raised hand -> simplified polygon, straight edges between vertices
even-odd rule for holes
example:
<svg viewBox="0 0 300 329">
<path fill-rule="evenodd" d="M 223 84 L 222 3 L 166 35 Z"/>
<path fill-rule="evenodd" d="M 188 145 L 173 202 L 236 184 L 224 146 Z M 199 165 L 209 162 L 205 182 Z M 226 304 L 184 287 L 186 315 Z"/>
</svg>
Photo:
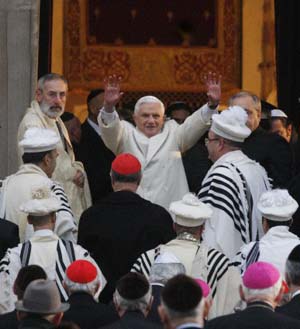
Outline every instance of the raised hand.
<svg viewBox="0 0 300 329">
<path fill-rule="evenodd" d="M 107 112 L 113 112 L 116 105 L 124 94 L 123 92 L 120 92 L 120 88 L 121 78 L 116 76 L 117 75 L 113 75 L 104 80 L 105 87 L 104 98 L 104 110 Z"/>
<path fill-rule="evenodd" d="M 203 80 L 206 85 L 207 89 L 208 102 L 208 106 L 213 108 L 217 107 L 220 101 L 221 95 L 221 82 L 222 76 L 220 75 L 219 74 L 218 78 L 216 73 L 208 72 L 208 74 L 203 77 Z"/>
</svg>

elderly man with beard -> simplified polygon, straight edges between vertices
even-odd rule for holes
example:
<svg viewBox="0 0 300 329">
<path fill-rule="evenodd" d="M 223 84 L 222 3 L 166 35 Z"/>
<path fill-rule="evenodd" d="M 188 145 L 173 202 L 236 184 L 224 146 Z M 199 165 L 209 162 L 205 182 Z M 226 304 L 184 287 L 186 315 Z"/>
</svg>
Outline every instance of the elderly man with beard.
<svg viewBox="0 0 300 329">
<path fill-rule="evenodd" d="M 38 81 L 38 86 L 36 92 L 36 99 L 31 103 L 31 107 L 28 108 L 20 124 L 18 132 L 18 142 L 22 139 L 26 130 L 31 127 L 36 127 L 52 129 L 61 137 L 58 147 L 58 151 L 59 155 L 57 159 L 57 165 L 52 177 L 56 181 L 62 185 L 67 195 L 76 220 L 78 221 L 82 212 L 91 205 L 91 198 L 87 179 L 82 163 L 75 161 L 74 154 L 67 130 L 60 117 L 64 113 L 67 96 L 68 87 L 66 79 L 62 76 L 54 73 L 50 73 L 41 77 Z M 22 155 L 22 149 L 19 147 L 19 154 Z"/>
</svg>

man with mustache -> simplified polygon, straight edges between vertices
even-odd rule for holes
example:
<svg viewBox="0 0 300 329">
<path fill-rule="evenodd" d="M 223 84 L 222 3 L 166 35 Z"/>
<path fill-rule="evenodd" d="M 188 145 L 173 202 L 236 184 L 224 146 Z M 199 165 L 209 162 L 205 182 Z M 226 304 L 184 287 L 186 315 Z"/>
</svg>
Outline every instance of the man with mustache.
<svg viewBox="0 0 300 329">
<path fill-rule="evenodd" d="M 61 75 L 53 73 L 49 73 L 41 77 L 38 81 L 38 85 L 35 99 L 27 110 L 20 124 L 18 132 L 18 142 L 22 139 L 26 130 L 31 127 L 35 127 L 52 129 L 61 137 L 58 149 L 57 165 L 52 177 L 53 181 L 58 181 L 63 187 L 67 195 L 76 220 L 78 221 L 82 212 L 91 205 L 91 198 L 87 179 L 82 163 L 75 161 L 74 153 L 72 147 L 67 130 L 60 117 L 64 113 L 67 96 L 68 87 L 66 79 Z M 22 152 L 19 147 L 18 151 L 21 156 Z"/>
</svg>

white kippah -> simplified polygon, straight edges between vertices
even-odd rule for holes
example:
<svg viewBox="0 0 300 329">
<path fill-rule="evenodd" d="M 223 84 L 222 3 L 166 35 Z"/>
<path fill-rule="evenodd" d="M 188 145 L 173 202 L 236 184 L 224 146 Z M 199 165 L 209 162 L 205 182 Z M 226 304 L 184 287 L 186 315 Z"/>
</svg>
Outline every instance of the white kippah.
<svg viewBox="0 0 300 329">
<path fill-rule="evenodd" d="M 279 189 L 275 189 L 275 190 L 264 192 L 261 196 L 259 201 L 257 205 L 258 210 L 262 213 L 262 216 L 270 220 L 275 221 L 286 221 L 290 220 L 298 208 L 298 204 L 290 195 L 287 190 Z"/>
<path fill-rule="evenodd" d="M 274 117 L 281 118 L 279 117 L 284 118 L 288 118 L 288 117 L 282 110 L 278 109 L 275 109 L 271 110 L 271 115 L 272 119 Z"/>
<path fill-rule="evenodd" d="M 49 151 L 55 149 L 60 140 L 60 139 L 56 132 L 50 129 L 33 127 L 32 128 L 28 128 L 25 132 L 23 139 L 18 143 L 23 149 L 25 153 L 36 153 Z"/>
<path fill-rule="evenodd" d="M 241 142 L 251 134 L 251 130 L 246 125 L 248 118 L 246 111 L 242 107 L 238 106 L 232 106 L 225 110 L 224 110 L 219 114 L 214 114 L 212 117 L 212 122 L 211 131 L 219 136 L 232 141 Z"/>
<path fill-rule="evenodd" d="M 52 191 L 51 193 L 50 184 L 51 184 L 49 180 L 44 180 L 46 181 L 37 186 L 32 187 L 31 195 L 31 199 L 21 204 L 20 209 L 23 212 L 33 216 L 41 216 L 49 214 L 52 212 L 56 212 L 62 206 L 60 201 Z"/>
<path fill-rule="evenodd" d="M 154 96 L 150 95 L 146 96 L 144 96 L 139 99 L 135 105 L 134 110 L 134 114 L 138 113 L 139 110 L 141 105 L 143 104 L 152 103 L 156 103 L 160 104 L 162 110 L 162 114 L 164 114 L 165 110 L 164 104 L 163 104 L 161 100 Z"/>
<path fill-rule="evenodd" d="M 202 202 L 194 195 L 191 193 L 189 193 L 184 196 L 182 200 L 171 203 L 169 208 L 170 212 L 174 214 L 175 216 L 174 222 L 178 223 L 180 225 L 188 227 L 194 227 L 202 225 L 205 221 L 207 219 L 211 217 L 213 211 L 210 207 Z"/>
</svg>

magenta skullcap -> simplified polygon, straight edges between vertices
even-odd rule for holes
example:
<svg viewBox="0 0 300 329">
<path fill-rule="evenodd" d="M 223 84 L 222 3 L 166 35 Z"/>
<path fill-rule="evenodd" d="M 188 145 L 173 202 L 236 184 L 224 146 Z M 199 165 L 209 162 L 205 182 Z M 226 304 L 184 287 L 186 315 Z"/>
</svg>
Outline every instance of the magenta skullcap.
<svg viewBox="0 0 300 329">
<path fill-rule="evenodd" d="M 209 295 L 210 291 L 211 290 L 209 286 L 206 282 L 201 279 L 196 278 L 195 280 L 201 288 L 202 289 L 202 293 L 205 298 Z"/>
<path fill-rule="evenodd" d="M 280 278 L 280 273 L 275 266 L 269 263 L 265 262 L 257 262 L 250 265 L 247 269 L 242 279 L 244 286 L 250 289 L 265 289 L 269 288 L 273 286 L 277 283 Z"/>
</svg>

